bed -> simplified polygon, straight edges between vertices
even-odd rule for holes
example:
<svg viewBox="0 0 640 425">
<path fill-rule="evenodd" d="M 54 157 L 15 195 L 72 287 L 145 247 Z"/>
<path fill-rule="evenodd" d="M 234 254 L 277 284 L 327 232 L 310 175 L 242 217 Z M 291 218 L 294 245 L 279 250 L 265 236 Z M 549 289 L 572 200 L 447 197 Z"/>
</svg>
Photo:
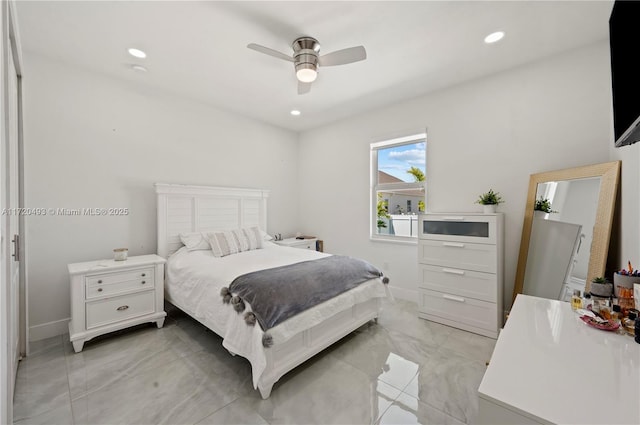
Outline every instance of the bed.
<svg viewBox="0 0 640 425">
<path fill-rule="evenodd" d="M 266 232 L 268 190 L 164 184 L 157 183 L 155 187 L 157 196 L 158 255 L 167 259 L 165 286 L 165 299 L 172 304 L 222 337 L 224 346 L 231 354 L 243 356 L 251 363 L 254 388 L 258 389 L 263 399 L 268 398 L 274 385 L 284 374 L 369 321 L 377 318 L 382 298 L 389 296 L 387 285 L 382 285 L 382 276 L 367 280 L 357 286 L 294 316 L 265 331 L 258 325 L 249 325 L 245 315 L 252 312 L 252 305 L 243 303 L 241 311 L 226 303 L 222 293 L 236 277 L 265 269 L 271 270 L 291 264 L 295 264 L 334 257 L 324 253 L 275 245 Z M 256 227 L 260 229 L 260 248 L 221 257 L 215 257 L 211 250 L 203 249 L 186 250 L 180 235 L 203 234 Z"/>
</svg>

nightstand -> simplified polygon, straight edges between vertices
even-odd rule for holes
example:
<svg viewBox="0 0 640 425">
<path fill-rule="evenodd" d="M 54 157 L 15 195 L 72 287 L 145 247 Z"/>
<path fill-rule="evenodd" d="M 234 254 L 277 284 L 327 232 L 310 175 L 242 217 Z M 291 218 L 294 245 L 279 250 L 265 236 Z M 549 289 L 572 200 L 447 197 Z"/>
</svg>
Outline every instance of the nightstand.
<svg viewBox="0 0 640 425">
<path fill-rule="evenodd" d="M 291 247 L 295 248 L 312 250 L 316 250 L 316 246 L 317 238 L 304 239 L 289 238 L 278 241 L 273 241 L 278 245 Z"/>
<path fill-rule="evenodd" d="M 163 310 L 164 294 L 164 269 L 165 259 L 156 255 L 132 256 L 123 261 L 105 260 L 68 264 L 71 290 L 71 320 L 69 324 L 70 339 L 76 352 L 82 351 L 85 342 L 97 336 L 147 322 L 155 322 L 158 328 L 162 328 L 166 314 Z"/>
</svg>

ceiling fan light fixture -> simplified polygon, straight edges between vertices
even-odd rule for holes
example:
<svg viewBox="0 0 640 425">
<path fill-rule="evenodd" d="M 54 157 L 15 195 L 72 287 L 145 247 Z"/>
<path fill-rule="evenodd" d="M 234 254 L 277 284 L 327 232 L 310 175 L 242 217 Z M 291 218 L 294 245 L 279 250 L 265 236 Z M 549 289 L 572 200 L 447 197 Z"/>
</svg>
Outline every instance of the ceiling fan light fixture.
<svg viewBox="0 0 640 425">
<path fill-rule="evenodd" d="M 297 69 L 296 74 L 297 79 L 301 82 L 306 83 L 310 83 L 316 80 L 317 76 L 317 72 L 314 66 L 302 66 Z"/>
<path fill-rule="evenodd" d="M 332 66 L 348 64 L 366 59 L 366 51 L 364 46 L 356 46 L 334 51 L 319 57 L 320 45 L 316 39 L 307 36 L 297 38 L 292 45 L 293 54 L 290 56 L 278 51 L 258 44 L 252 43 L 248 44 L 246 48 L 289 62 L 293 62 L 296 75 L 299 95 L 309 93 L 312 83 L 317 79 L 319 66 Z"/>
</svg>

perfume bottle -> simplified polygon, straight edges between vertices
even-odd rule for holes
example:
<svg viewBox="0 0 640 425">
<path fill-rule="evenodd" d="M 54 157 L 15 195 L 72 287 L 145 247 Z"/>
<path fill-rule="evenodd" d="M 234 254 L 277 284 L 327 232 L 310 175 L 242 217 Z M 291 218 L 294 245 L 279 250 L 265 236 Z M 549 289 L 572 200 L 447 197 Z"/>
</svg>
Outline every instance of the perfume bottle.
<svg viewBox="0 0 640 425">
<path fill-rule="evenodd" d="M 574 311 L 580 308 L 582 308 L 582 300 L 580 290 L 574 290 L 573 295 L 571 299 L 571 306 Z"/>
<path fill-rule="evenodd" d="M 623 316 L 620 305 L 616 304 L 615 303 L 612 307 L 611 319 L 615 322 L 619 324 L 620 324 L 623 318 Z"/>
<path fill-rule="evenodd" d="M 585 292 L 585 293 L 582 300 L 582 308 L 591 310 L 592 306 L 592 301 L 591 294 Z"/>
</svg>

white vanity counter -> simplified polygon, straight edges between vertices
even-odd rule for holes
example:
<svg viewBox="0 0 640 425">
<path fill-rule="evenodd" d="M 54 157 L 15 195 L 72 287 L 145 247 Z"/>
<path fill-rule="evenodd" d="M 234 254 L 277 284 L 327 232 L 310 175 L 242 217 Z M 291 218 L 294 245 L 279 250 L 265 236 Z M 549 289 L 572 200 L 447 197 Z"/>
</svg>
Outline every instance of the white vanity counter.
<svg viewBox="0 0 640 425">
<path fill-rule="evenodd" d="M 499 337 L 489 365 L 479 388 L 480 405 L 479 422 L 487 424 L 612 424 L 640 424 L 640 346 L 632 337 L 592 328 L 581 321 L 578 314 L 572 311 L 569 303 L 518 294 L 506 324 Z"/>
</svg>

